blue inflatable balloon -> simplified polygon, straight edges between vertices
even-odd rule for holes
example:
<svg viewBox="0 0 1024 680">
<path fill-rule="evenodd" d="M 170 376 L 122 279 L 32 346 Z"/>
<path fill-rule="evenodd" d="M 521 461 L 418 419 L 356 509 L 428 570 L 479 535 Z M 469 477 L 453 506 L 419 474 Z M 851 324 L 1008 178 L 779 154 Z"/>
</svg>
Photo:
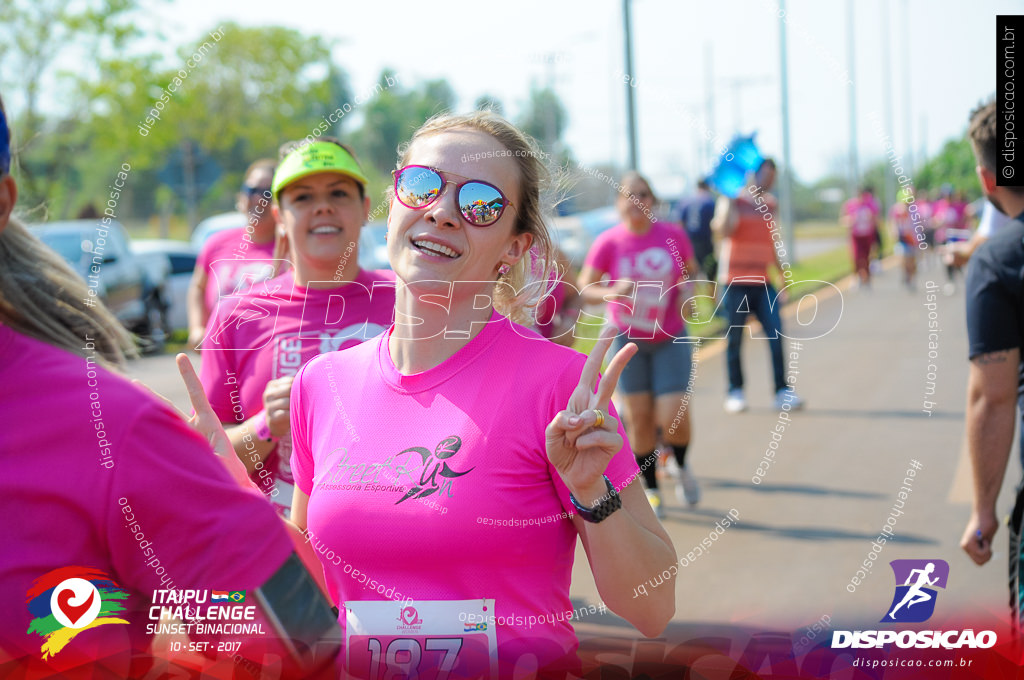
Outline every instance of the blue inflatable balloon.
<svg viewBox="0 0 1024 680">
<path fill-rule="evenodd" d="M 746 170 L 734 161 L 728 161 L 720 160 L 717 166 L 708 178 L 708 182 L 717 190 L 721 193 L 731 198 L 735 198 L 742 190 L 746 184 Z"/>
<path fill-rule="evenodd" d="M 764 159 L 756 145 L 753 134 L 747 137 L 735 136 L 727 147 L 725 153 L 721 154 L 715 167 L 708 178 L 709 183 L 721 193 L 731 198 L 738 196 L 747 183 L 747 174 L 760 168 Z"/>
<path fill-rule="evenodd" d="M 749 171 L 755 171 L 759 169 L 764 160 L 754 141 L 754 133 L 748 137 L 735 137 L 730 146 L 730 150 L 734 155 L 736 161 L 744 168 Z"/>
</svg>

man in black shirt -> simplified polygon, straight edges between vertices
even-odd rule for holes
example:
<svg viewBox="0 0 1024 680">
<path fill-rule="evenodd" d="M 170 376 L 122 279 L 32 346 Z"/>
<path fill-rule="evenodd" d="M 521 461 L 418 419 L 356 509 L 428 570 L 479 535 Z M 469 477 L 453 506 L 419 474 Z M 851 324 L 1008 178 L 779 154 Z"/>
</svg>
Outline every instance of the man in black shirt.
<svg viewBox="0 0 1024 680">
<path fill-rule="evenodd" d="M 996 129 L 997 111 L 994 101 L 973 112 L 968 133 L 978 162 L 976 169 L 986 196 L 1001 212 L 1016 218 L 995 236 L 980 246 L 970 261 L 967 279 L 967 315 L 970 367 L 967 395 L 967 436 L 974 481 L 974 501 L 972 513 L 961 542 L 961 546 L 979 566 L 992 557 L 991 542 L 998 527 L 996 502 L 1005 474 L 1013 439 L 1015 419 L 1015 399 L 1024 383 L 1024 367 L 1021 362 L 1024 337 L 1024 188 L 996 185 L 1000 144 Z M 1024 598 L 1024 548 L 1021 541 L 1021 526 L 1024 513 L 1024 488 L 1021 484 L 1010 520 L 1010 601 L 1015 626 L 1021 627 L 1021 603 Z"/>
</svg>

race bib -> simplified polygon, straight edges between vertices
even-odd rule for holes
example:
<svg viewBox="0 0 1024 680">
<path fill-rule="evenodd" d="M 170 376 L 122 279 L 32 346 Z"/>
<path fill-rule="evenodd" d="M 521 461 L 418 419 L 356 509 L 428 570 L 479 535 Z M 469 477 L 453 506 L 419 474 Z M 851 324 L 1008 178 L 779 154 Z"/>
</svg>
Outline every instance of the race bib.
<svg viewBox="0 0 1024 680">
<path fill-rule="evenodd" d="M 494 617 L 494 599 L 476 599 L 459 601 L 420 601 L 407 605 L 392 601 L 346 601 L 346 670 L 352 677 L 368 680 L 387 680 L 418 677 L 423 680 L 497 679 L 497 646 L 494 626 L 488 623 Z"/>
</svg>

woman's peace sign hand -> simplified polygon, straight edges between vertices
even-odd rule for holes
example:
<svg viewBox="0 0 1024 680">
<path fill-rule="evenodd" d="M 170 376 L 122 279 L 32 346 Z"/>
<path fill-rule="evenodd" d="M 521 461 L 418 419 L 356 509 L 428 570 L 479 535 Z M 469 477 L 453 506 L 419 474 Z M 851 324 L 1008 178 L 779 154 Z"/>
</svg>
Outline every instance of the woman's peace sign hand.
<svg viewBox="0 0 1024 680">
<path fill-rule="evenodd" d="M 614 337 L 619 331 L 613 327 L 607 327 L 603 332 L 583 367 L 579 382 L 573 392 L 565 409 L 557 414 L 546 429 L 546 449 L 548 458 L 558 471 L 566 485 L 581 504 L 589 505 L 607 493 L 602 477 L 612 457 L 622 448 L 623 439 L 618 432 L 618 421 L 609 414 L 609 404 L 622 370 L 638 349 L 632 342 L 618 351 L 611 361 L 606 375 L 599 377 L 600 367 Z"/>
</svg>

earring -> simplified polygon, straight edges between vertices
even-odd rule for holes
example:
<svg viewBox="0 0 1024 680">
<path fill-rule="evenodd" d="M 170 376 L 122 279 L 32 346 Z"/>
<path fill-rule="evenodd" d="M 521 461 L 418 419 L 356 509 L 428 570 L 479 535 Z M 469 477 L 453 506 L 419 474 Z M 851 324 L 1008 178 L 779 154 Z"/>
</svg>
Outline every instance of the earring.
<svg viewBox="0 0 1024 680">
<path fill-rule="evenodd" d="M 511 270 L 511 266 L 506 263 L 502 263 L 498 270 L 499 276 L 504 276 L 508 274 Z"/>
</svg>

